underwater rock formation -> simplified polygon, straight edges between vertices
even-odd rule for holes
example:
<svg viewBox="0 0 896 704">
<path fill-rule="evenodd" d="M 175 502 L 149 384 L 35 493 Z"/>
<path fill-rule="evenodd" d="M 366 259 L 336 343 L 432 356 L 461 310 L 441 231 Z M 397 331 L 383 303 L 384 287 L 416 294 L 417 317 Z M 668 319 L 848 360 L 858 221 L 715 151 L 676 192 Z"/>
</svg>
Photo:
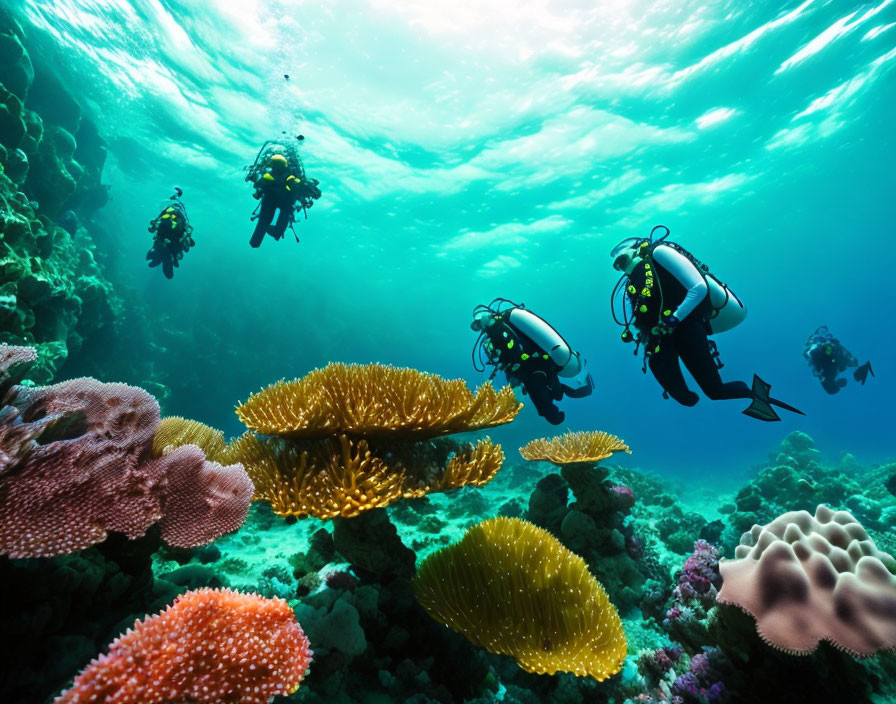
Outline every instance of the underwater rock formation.
<svg viewBox="0 0 896 704">
<path fill-rule="evenodd" d="M 626 641 L 621 622 L 605 591 L 589 572 L 584 560 L 567 550 L 548 532 L 524 521 L 501 517 L 482 522 L 467 531 L 461 541 L 430 556 L 420 565 L 414 580 L 414 595 L 433 618 L 459 632 L 491 652 L 511 655 L 521 667 L 530 672 L 553 674 L 559 670 L 603 680 L 620 671 L 626 654 Z"/>
<path fill-rule="evenodd" d="M 836 647 L 857 656 L 866 656 L 884 649 L 896 650 L 896 559 L 878 550 L 863 528 L 850 513 L 819 505 L 814 516 L 803 510 L 785 513 L 766 526 L 756 526 L 743 537 L 734 559 L 721 562 L 722 587 L 718 595 L 719 603 L 737 605 L 756 619 L 758 632 L 765 642 L 788 653 L 805 654 L 813 652 L 821 640 L 827 640 Z"/>
<path fill-rule="evenodd" d="M 95 241 L 82 224 L 106 201 L 106 188 L 100 183 L 106 152 L 95 125 L 87 118 L 48 67 L 29 56 L 25 32 L 6 9 L 0 8 L 0 330 L 0 342 L 33 345 L 40 353 L 30 377 L 38 383 L 48 383 L 70 355 L 81 350 L 86 342 L 121 316 L 121 305 L 99 262 Z"/>
<path fill-rule="evenodd" d="M 561 468 L 560 475 L 549 475 L 540 480 L 530 498 L 527 519 L 552 533 L 568 548 L 584 559 L 622 613 L 626 613 L 640 601 L 640 596 L 632 585 L 643 583 L 647 576 L 641 560 L 641 551 L 634 534 L 624 523 L 635 502 L 635 496 L 630 487 L 608 481 L 608 471 L 597 463 L 617 452 L 631 453 L 624 442 L 615 436 L 600 432 L 570 433 L 553 438 L 533 440 L 520 450 L 521 454 L 532 461 L 547 460 Z M 568 504 L 570 490 L 575 500 Z"/>
<path fill-rule="evenodd" d="M 119 532 L 133 539 L 143 535 L 148 527 L 159 520 L 163 538 L 172 545 L 185 547 L 205 543 L 237 528 L 244 522 L 252 492 L 252 484 L 240 464 L 226 467 L 207 461 L 200 448 L 186 444 L 163 457 L 152 458 L 152 441 L 159 422 L 159 404 L 144 390 L 122 384 L 105 384 L 92 379 L 77 379 L 46 387 L 15 386 L 37 356 L 33 350 L 0 344 L 0 468 L 0 553 L 14 557 L 48 556 L 72 553 L 104 540 L 109 532 Z"/>
<path fill-rule="evenodd" d="M 289 694 L 297 690 L 313 657 L 308 640 L 287 603 L 281 599 L 267 599 L 251 594 L 243 594 L 226 589 L 198 589 L 178 597 L 173 604 L 159 614 L 138 622 L 110 645 L 109 652 L 95 659 L 75 680 L 72 687 L 55 699 L 55 704 L 85 704 L 99 700 L 133 704 L 150 701 L 238 701 L 247 704 L 266 704 L 273 696 Z M 214 659 L 216 667 L 207 667 L 205 659 Z"/>
</svg>

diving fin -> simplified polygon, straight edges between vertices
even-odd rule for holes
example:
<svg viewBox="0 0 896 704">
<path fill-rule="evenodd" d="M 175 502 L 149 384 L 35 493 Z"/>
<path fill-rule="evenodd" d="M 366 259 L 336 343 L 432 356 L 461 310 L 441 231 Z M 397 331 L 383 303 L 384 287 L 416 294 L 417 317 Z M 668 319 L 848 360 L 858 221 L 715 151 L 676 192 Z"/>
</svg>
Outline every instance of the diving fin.
<svg viewBox="0 0 896 704">
<path fill-rule="evenodd" d="M 869 373 L 874 378 L 874 373 L 869 361 L 867 361 L 856 369 L 853 374 L 855 380 L 863 385 L 865 384 Z"/>
<path fill-rule="evenodd" d="M 771 406 L 777 406 L 784 409 L 801 415 L 805 415 L 802 411 L 777 399 L 771 398 L 769 394 L 771 385 L 764 381 L 754 374 L 752 388 L 753 400 L 750 406 L 742 412 L 746 415 L 767 422 L 780 421 L 780 418 Z"/>
</svg>

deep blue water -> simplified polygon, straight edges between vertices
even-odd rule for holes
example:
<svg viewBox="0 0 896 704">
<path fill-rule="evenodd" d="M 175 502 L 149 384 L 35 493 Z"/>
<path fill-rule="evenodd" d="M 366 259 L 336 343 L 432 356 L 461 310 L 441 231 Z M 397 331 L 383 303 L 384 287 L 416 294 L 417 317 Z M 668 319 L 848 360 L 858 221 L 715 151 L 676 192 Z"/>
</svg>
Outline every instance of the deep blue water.
<svg viewBox="0 0 896 704">
<path fill-rule="evenodd" d="M 556 326 L 587 357 L 598 387 L 592 398 L 564 402 L 566 428 L 611 430 L 630 442 L 633 464 L 687 478 L 749 471 L 792 429 L 805 430 L 832 456 L 847 451 L 868 462 L 892 457 L 895 309 L 892 283 L 896 10 L 895 2 L 603 2 L 450 2 L 221 2 L 158 0 L 33 0 L 19 3 L 30 21 L 53 37 L 47 45 L 70 91 L 91 111 L 110 147 L 105 175 L 113 198 L 99 217 L 114 236 L 117 268 L 131 286 L 126 300 L 147 305 L 161 346 L 152 352 L 159 370 L 182 370 L 186 383 L 174 387 L 164 410 L 240 432 L 232 405 L 278 377 L 296 377 L 329 361 L 386 362 L 482 382 L 470 364 L 470 314 L 474 306 L 501 295 L 524 303 Z M 660 223 L 730 285 L 750 308 L 744 325 L 718 337 L 725 380 L 760 375 L 773 384 L 773 393 L 806 411 L 805 418 L 784 414 L 782 423 L 764 424 L 740 415 L 745 402 L 702 402 L 690 409 L 662 399 L 656 381 L 644 376 L 609 315 L 609 293 L 616 279 L 608 254 L 614 243 Z M 252 198 L 242 172 L 263 140 L 304 133 L 303 158 L 324 194 L 292 236 L 250 250 Z M 175 183 L 183 188 L 197 243 L 171 281 L 145 267 L 146 225 Z M 876 378 L 828 397 L 800 357 L 806 336 L 825 323 L 857 357 L 873 361 Z M 532 437 L 555 432 L 528 407 L 513 425 L 492 433 L 511 450 Z"/>
</svg>

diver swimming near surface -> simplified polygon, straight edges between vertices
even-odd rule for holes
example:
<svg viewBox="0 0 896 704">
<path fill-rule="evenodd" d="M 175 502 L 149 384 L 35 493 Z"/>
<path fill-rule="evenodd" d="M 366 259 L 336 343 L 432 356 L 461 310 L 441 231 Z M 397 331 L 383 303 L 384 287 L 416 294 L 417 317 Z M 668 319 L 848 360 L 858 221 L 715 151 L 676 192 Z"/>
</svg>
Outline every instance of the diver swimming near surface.
<svg viewBox="0 0 896 704">
<path fill-rule="evenodd" d="M 868 360 L 859 367 L 858 360 L 829 331 L 827 326 L 820 326 L 810 335 L 805 344 L 803 354 L 815 376 L 820 379 L 822 387 L 828 394 L 835 394 L 847 384 L 847 379 L 837 379 L 838 375 L 849 367 L 857 367 L 853 373 L 854 380 L 864 385 L 869 374 L 873 377 L 874 373 Z"/>
<path fill-rule="evenodd" d="M 556 425 L 564 421 L 565 415 L 555 404 L 564 397 L 581 398 L 590 395 L 594 387 L 592 376 L 585 370 L 586 363 L 580 353 L 573 350 L 557 331 L 541 318 L 521 305 L 502 298 L 497 298 L 488 305 L 479 305 L 474 309 L 471 329 L 480 333 L 473 350 L 473 364 L 477 371 L 484 371 L 487 366 L 493 367 L 490 379 L 500 370 L 504 372 L 508 382 L 514 387 L 521 386 L 524 394 L 528 395 L 539 414 L 552 424 Z"/>
<path fill-rule="evenodd" d="M 287 228 L 293 229 L 296 211 L 300 209 L 307 215 L 307 211 L 321 195 L 317 180 L 307 177 L 296 145 L 287 141 L 268 140 L 260 148 L 252 165 L 247 168 L 246 181 L 252 183 L 255 189 L 253 195 L 260 202 L 251 218 L 257 222 L 249 244 L 254 248 L 259 247 L 267 233 L 277 240 L 282 239 Z M 295 138 L 299 143 L 305 139 L 301 134 Z"/>
<path fill-rule="evenodd" d="M 745 398 L 753 401 L 742 413 L 764 421 L 780 420 L 772 405 L 801 414 L 799 410 L 769 396 L 770 385 L 754 374 L 752 388 L 742 381 L 723 382 L 719 372 L 722 366 L 715 343 L 707 336 L 730 330 L 746 317 L 746 308 L 727 286 L 710 273 L 709 269 L 678 244 L 666 241 L 671 231 L 660 224 L 653 228 L 648 238 L 633 237 L 622 241 L 612 251 L 613 265 L 622 275 L 611 296 L 611 306 L 615 321 L 623 326 L 622 341 L 636 343 L 635 355 L 643 345 L 645 363 L 643 369 L 649 368 L 664 390 L 664 396 L 670 396 L 682 405 L 694 406 L 700 397 L 688 387 L 681 370 L 682 362 L 709 399 L 716 400 Z M 622 321 L 616 313 L 616 299 L 623 292 Z M 654 232 L 665 229 L 665 234 L 654 241 Z"/>
<path fill-rule="evenodd" d="M 148 230 L 154 235 L 152 245 L 146 257 L 150 268 L 161 265 L 165 277 L 169 279 L 173 278 L 174 268 L 178 266 L 185 253 L 195 245 L 192 235 L 193 228 L 190 224 L 185 207 L 181 200 L 184 191 L 178 187 L 174 187 L 174 193 L 163 205 L 160 214 L 151 221 Z"/>
</svg>

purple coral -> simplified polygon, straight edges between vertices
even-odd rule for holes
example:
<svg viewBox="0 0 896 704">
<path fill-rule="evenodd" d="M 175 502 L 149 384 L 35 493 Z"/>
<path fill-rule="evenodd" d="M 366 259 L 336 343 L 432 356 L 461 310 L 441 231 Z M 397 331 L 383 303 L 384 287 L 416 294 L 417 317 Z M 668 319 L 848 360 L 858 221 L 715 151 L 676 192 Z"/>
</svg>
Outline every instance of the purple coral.
<svg viewBox="0 0 896 704">
<path fill-rule="evenodd" d="M 694 551 L 686 560 L 679 576 L 678 584 L 673 591 L 672 598 L 673 606 L 667 614 L 667 619 L 674 620 L 680 617 L 680 610 L 673 615 L 672 610 L 678 607 L 686 605 L 691 606 L 696 602 L 705 608 L 711 607 L 715 601 L 715 597 L 718 589 L 721 585 L 721 577 L 719 569 L 719 553 L 717 549 L 704 540 L 700 539 L 694 543 Z"/>
<path fill-rule="evenodd" d="M 610 490 L 613 497 L 616 510 L 623 512 L 627 512 L 631 509 L 635 502 L 635 498 L 631 488 L 624 485 L 613 485 Z"/>
<path fill-rule="evenodd" d="M 159 459 L 152 456 L 152 444 L 160 413 L 157 401 L 144 390 L 122 384 L 107 384 L 91 379 L 77 379 L 46 387 L 15 386 L 35 358 L 29 349 L 0 345 L 0 553 L 13 558 L 50 556 L 75 552 L 103 540 L 111 530 L 133 538 L 143 535 L 149 526 L 161 520 L 163 537 L 175 546 L 188 547 L 202 544 L 239 527 L 245 518 L 254 487 L 240 464 L 225 468 L 207 461 L 199 448 L 190 445 Z"/>
</svg>

